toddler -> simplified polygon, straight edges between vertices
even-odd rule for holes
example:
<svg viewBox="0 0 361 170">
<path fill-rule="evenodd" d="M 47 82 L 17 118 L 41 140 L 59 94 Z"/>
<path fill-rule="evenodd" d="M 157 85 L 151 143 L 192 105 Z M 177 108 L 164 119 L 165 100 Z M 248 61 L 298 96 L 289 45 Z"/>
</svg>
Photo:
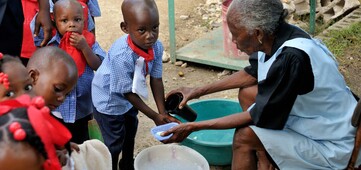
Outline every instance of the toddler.
<svg viewBox="0 0 361 170">
<path fill-rule="evenodd" d="M 87 30 L 91 32 L 95 35 L 95 22 L 94 17 L 100 17 L 101 15 L 100 6 L 99 8 L 98 0 L 76 0 L 81 3 L 84 9 L 84 16 L 86 19 L 85 25 L 87 28 Z M 50 8 L 50 13 L 53 13 L 53 9 L 54 5 L 58 0 L 49 0 Z M 87 17 L 85 16 L 86 14 L 87 16 Z"/>
<path fill-rule="evenodd" d="M 64 51 L 57 47 L 51 46 L 47 46 L 39 49 L 35 51 L 28 62 L 27 69 L 32 81 L 34 91 L 36 95 L 44 98 L 46 106 L 53 110 L 62 104 L 66 97 L 66 95 L 70 93 L 75 86 L 77 81 L 78 77 L 77 69 L 75 63 L 69 55 Z"/>
<path fill-rule="evenodd" d="M 122 153 L 122 159 L 119 168 L 123 170 L 134 169 L 133 162 L 133 157 L 135 137 L 138 125 L 137 115 L 139 110 L 152 120 L 158 125 L 168 123 L 177 120 L 167 114 L 164 105 L 164 88 L 162 80 L 162 59 L 163 47 L 160 41 L 158 41 L 159 27 L 159 16 L 156 4 L 153 0 L 124 0 L 122 7 L 123 18 L 124 20 L 121 24 L 121 28 L 126 34 L 118 39 L 111 47 L 107 56 L 95 74 L 92 84 L 92 97 L 95 108 L 94 117 L 97 121 L 101 129 L 104 140 L 112 155 L 113 170 L 117 170 L 118 166 L 118 158 L 121 151 Z M 141 98 L 148 98 L 147 86 L 145 77 L 150 74 L 150 84 L 155 101 L 158 109 L 158 113 L 145 104 Z"/>
</svg>

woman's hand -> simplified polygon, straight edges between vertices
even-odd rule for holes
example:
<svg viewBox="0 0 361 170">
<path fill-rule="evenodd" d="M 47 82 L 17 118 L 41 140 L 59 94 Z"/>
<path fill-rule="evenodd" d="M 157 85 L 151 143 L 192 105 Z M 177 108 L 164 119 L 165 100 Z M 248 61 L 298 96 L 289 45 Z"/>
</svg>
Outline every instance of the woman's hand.
<svg viewBox="0 0 361 170">
<path fill-rule="evenodd" d="M 72 32 L 69 39 L 70 41 L 70 45 L 71 45 L 78 49 L 78 50 L 82 50 L 86 48 L 88 45 L 84 36 L 78 33 L 74 32 Z"/>
<path fill-rule="evenodd" d="M 166 95 L 166 99 L 171 95 L 177 93 L 181 93 L 183 95 L 183 99 L 179 105 L 180 110 L 182 107 L 183 109 L 184 104 L 185 106 L 187 102 L 192 99 L 199 98 L 199 97 L 196 92 L 196 88 L 182 87 L 171 91 Z"/>
<path fill-rule="evenodd" d="M 176 126 L 173 127 L 167 131 L 166 131 L 161 134 L 162 136 L 166 136 L 172 134 L 173 134 L 170 138 L 162 141 L 160 142 L 165 143 L 178 143 L 183 141 L 183 140 L 189 136 L 189 134 L 193 132 L 193 128 L 192 123 L 183 123 L 185 124 L 180 124 Z"/>
</svg>

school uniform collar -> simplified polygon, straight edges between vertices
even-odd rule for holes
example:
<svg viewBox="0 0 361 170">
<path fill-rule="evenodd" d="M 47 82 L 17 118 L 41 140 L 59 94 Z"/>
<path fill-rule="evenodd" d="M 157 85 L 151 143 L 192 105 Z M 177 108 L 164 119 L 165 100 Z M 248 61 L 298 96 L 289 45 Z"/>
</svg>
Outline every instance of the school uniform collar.
<svg viewBox="0 0 361 170">
<path fill-rule="evenodd" d="M 60 44 L 61 38 L 60 34 L 57 32 L 56 33 L 53 37 L 52 37 L 48 43 L 48 45 L 53 45 L 51 44 L 57 43 L 57 45 Z"/>
</svg>

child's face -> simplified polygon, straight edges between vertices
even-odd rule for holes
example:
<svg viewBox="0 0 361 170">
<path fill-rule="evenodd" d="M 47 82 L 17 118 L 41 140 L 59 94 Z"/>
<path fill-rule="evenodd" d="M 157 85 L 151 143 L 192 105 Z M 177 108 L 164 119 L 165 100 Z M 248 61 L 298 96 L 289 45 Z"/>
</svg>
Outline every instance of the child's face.
<svg viewBox="0 0 361 170">
<path fill-rule="evenodd" d="M 15 98 L 24 94 L 34 95 L 33 89 L 32 80 L 29 75 L 26 68 L 19 62 L 7 62 L 3 64 L 2 69 L 4 73 L 8 75 L 8 79 L 10 83 L 9 89 L 5 89 L 5 87 L 1 85 L 0 92 L 0 101 L 7 100 L 13 98 Z"/>
<path fill-rule="evenodd" d="M 126 34 L 127 32 L 135 44 L 139 47 L 144 50 L 146 50 L 152 47 L 157 40 L 158 39 L 159 29 L 159 16 L 156 10 L 151 11 L 149 10 L 143 10 L 142 12 L 132 13 L 135 15 L 130 15 L 128 20 L 127 23 L 122 23 L 121 26 L 122 29 Z"/>
<path fill-rule="evenodd" d="M 82 6 L 74 5 L 76 4 L 72 4 L 68 6 L 56 6 L 55 21 L 56 27 L 60 35 L 64 35 L 67 32 L 76 32 L 80 34 L 81 34 L 84 27 L 83 11 L 81 7 Z"/>
<path fill-rule="evenodd" d="M 0 154 L 0 169 L 3 170 L 25 170 L 23 169 L 30 170 L 42 170 L 43 168 L 44 158 L 33 148 L 28 144 L 21 142 L 23 143 L 10 144 L 4 143 L 0 144 L 1 151 Z"/>
<path fill-rule="evenodd" d="M 62 104 L 67 94 L 71 92 L 77 81 L 77 76 L 76 72 L 70 73 L 67 67 L 64 62 L 57 62 L 48 67 L 49 69 L 44 71 L 40 73 L 36 76 L 32 75 L 31 76 L 34 80 L 34 90 L 36 95 L 44 98 L 46 106 L 53 110 Z M 29 72 L 32 74 L 32 71 Z"/>
</svg>

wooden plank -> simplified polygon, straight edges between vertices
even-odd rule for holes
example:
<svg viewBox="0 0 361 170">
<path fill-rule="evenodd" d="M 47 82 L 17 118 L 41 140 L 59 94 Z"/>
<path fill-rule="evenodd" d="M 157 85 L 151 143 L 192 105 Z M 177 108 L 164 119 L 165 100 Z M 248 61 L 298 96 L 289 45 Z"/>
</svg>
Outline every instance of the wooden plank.
<svg viewBox="0 0 361 170">
<path fill-rule="evenodd" d="M 176 51 L 176 59 L 181 60 L 208 65 L 229 69 L 234 70 L 239 70 L 249 65 L 248 60 L 243 60 L 235 58 L 230 57 L 226 57 L 224 53 L 223 42 L 223 28 L 218 28 L 208 33 L 204 36 L 188 44 L 180 49 Z"/>
<path fill-rule="evenodd" d="M 169 27 L 169 38 L 170 42 L 169 46 L 170 50 L 170 59 L 173 64 L 176 60 L 176 46 L 175 29 L 175 13 L 174 4 L 174 0 L 168 0 L 168 9 Z"/>
</svg>

